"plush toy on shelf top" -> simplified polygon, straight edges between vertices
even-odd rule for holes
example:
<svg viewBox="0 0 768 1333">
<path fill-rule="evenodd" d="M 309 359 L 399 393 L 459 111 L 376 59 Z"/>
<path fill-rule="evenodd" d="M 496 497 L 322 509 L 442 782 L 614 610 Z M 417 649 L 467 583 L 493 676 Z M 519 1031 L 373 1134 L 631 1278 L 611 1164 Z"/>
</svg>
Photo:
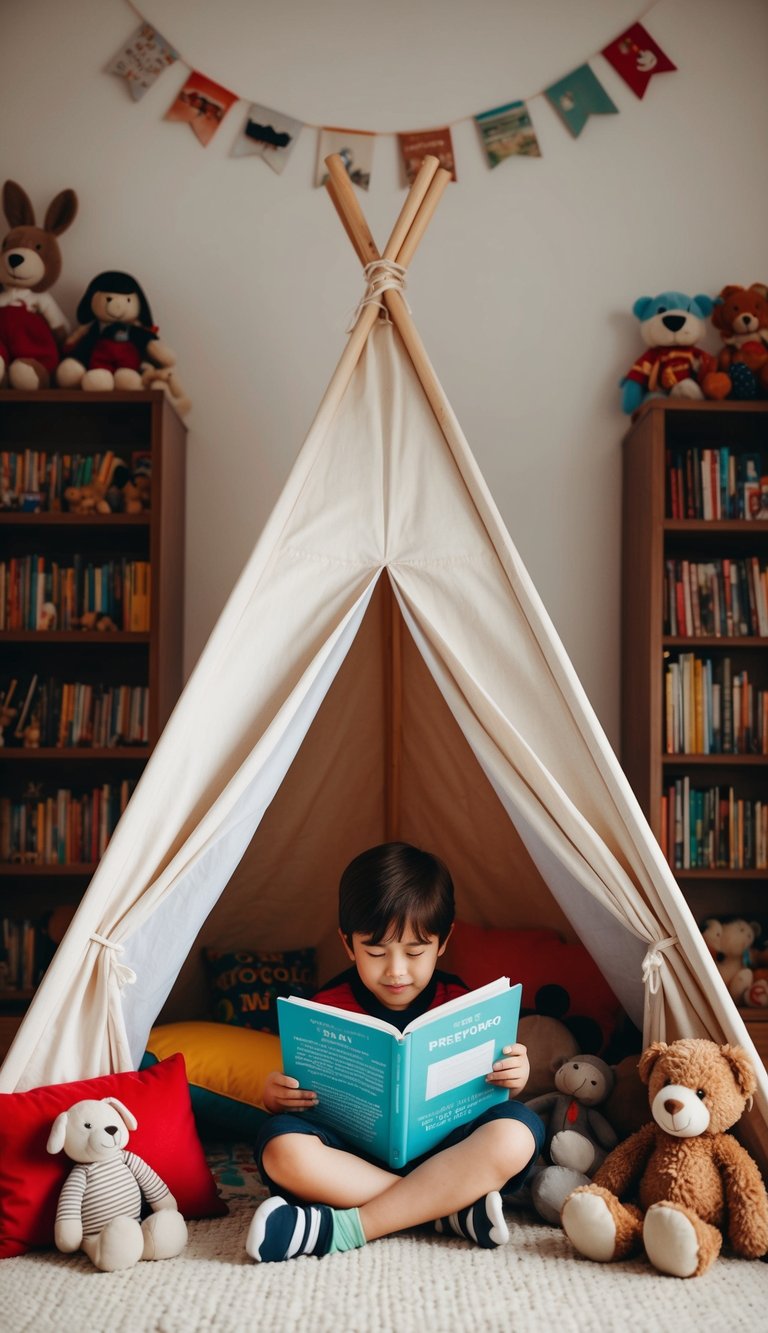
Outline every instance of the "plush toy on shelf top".
<svg viewBox="0 0 768 1333">
<path fill-rule="evenodd" d="M 149 386 L 154 377 L 167 386 L 171 378 L 168 373 L 177 361 L 174 352 L 158 339 L 149 303 L 140 285 L 131 275 L 117 271 L 106 271 L 96 276 L 88 286 L 77 307 L 78 327 L 66 341 L 56 378 L 60 387 L 71 388 L 80 387 L 87 391 L 136 390 Z M 174 401 L 173 389 L 168 387 L 168 395 Z M 183 407 L 188 410 L 188 401 L 184 400 Z M 173 387 L 180 387 L 174 378 Z"/>
<path fill-rule="evenodd" d="M 715 358 L 699 345 L 706 332 L 705 320 L 713 310 L 713 299 L 705 295 L 691 297 L 677 291 L 665 291 L 654 297 L 643 296 L 633 304 L 633 313 L 640 322 L 640 334 L 648 350 L 639 356 L 621 381 L 623 411 L 631 415 L 649 395 L 666 395 L 696 400 L 726 397 L 730 387 L 726 376 L 718 378 Z"/>
<path fill-rule="evenodd" d="M 742 1007 L 768 1008 L 768 975 L 764 967 L 758 971 L 759 965 L 768 961 L 768 954 L 758 946 L 764 934 L 760 921 L 749 921 L 737 915 L 724 915 L 719 918 L 711 917 L 706 919 L 701 927 L 702 933 L 722 977 L 736 1003 Z"/>
<path fill-rule="evenodd" d="M 66 188 L 56 196 L 48 207 L 42 227 L 36 226 L 34 210 L 26 193 L 16 182 L 7 179 L 3 188 L 3 208 L 11 229 L 3 240 L 0 262 L 0 384 L 7 378 L 12 388 L 28 391 L 48 387 L 59 362 L 59 347 L 69 329 L 69 324 L 49 290 L 60 276 L 61 256 L 57 239 L 74 221 L 78 204 L 74 191 Z"/>
<path fill-rule="evenodd" d="M 754 283 L 748 288 L 737 285 L 725 285 L 715 303 L 711 318 L 724 344 L 718 356 L 718 370 L 729 378 L 728 398 L 744 400 L 768 396 L 768 287 L 761 283 Z"/>
</svg>

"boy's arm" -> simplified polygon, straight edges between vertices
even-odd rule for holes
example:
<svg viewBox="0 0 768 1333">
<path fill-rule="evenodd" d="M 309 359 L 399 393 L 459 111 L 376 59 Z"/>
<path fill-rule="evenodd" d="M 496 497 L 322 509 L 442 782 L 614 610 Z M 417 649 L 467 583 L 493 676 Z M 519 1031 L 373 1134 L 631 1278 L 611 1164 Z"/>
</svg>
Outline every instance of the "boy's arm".
<svg viewBox="0 0 768 1333">
<path fill-rule="evenodd" d="M 526 1046 L 520 1043 L 504 1047 L 502 1053 L 503 1058 L 494 1063 L 492 1072 L 486 1076 L 486 1081 L 509 1091 L 511 1097 L 516 1097 L 525 1087 L 530 1074 L 530 1068 Z"/>
<path fill-rule="evenodd" d="M 272 1114 L 288 1111 L 302 1111 L 314 1107 L 318 1100 L 317 1095 L 313 1092 L 301 1089 L 297 1080 L 279 1071 L 273 1071 L 266 1077 L 262 1099 L 265 1109 Z"/>
</svg>

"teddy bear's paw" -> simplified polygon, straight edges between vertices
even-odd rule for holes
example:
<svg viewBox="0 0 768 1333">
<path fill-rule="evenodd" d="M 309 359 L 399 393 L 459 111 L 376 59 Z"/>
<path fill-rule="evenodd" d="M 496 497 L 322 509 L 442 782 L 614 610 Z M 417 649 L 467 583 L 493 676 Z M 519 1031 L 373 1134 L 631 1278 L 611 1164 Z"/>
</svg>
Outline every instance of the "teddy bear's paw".
<svg viewBox="0 0 768 1333">
<path fill-rule="evenodd" d="M 110 391 L 114 389 L 114 377 L 111 371 L 105 369 L 97 368 L 85 372 L 81 381 L 81 386 L 84 390 L 96 392 L 105 391 Z"/>
<path fill-rule="evenodd" d="M 142 378 L 138 371 L 127 367 L 122 367 L 115 372 L 114 377 L 114 385 L 115 389 L 123 391 L 134 391 L 142 388 Z"/>
<path fill-rule="evenodd" d="M 550 1155 L 552 1162 L 556 1165 L 570 1168 L 585 1175 L 589 1173 L 594 1166 L 596 1154 L 594 1145 L 583 1135 L 572 1130 L 563 1130 L 553 1136 L 550 1147 Z"/>
<path fill-rule="evenodd" d="M 85 1237 L 81 1246 L 95 1266 L 102 1271 L 109 1272 L 123 1270 L 134 1266 L 141 1259 L 144 1242 L 141 1229 L 137 1221 L 127 1216 L 119 1216 L 108 1223 L 98 1235 Z"/>
<path fill-rule="evenodd" d="M 185 1246 L 187 1241 L 187 1228 L 183 1216 L 174 1209 L 165 1209 L 152 1214 L 142 1223 L 143 1243 L 143 1252 L 140 1257 L 145 1260 L 158 1260 L 176 1257 Z"/>
<path fill-rule="evenodd" d="M 695 380 L 688 378 L 675 384 L 670 391 L 669 397 L 678 397 L 699 400 L 704 396 L 702 390 Z"/>
<path fill-rule="evenodd" d="M 559 1225 L 562 1208 L 565 1201 L 572 1192 L 580 1186 L 590 1183 L 586 1174 L 558 1165 L 546 1167 L 535 1176 L 531 1185 L 531 1202 L 536 1211 L 543 1220 L 553 1225 Z"/>
<path fill-rule="evenodd" d="M 588 1190 L 578 1190 L 567 1199 L 562 1209 L 561 1222 L 564 1230 L 574 1246 L 585 1257 L 598 1262 L 610 1262 L 616 1255 L 616 1244 L 617 1230 L 615 1220 L 603 1197 Z"/>
<path fill-rule="evenodd" d="M 643 1243 L 649 1260 L 658 1271 L 682 1278 L 697 1276 L 706 1271 L 716 1257 L 720 1247 L 719 1234 L 688 1211 L 666 1203 L 659 1203 L 651 1206 L 645 1217 L 643 1229 Z"/>
<path fill-rule="evenodd" d="M 8 374 L 11 387 L 21 391 L 33 391 L 47 387 L 49 380 L 48 373 L 41 364 L 33 360 L 18 359 L 10 363 Z"/>
<path fill-rule="evenodd" d="M 66 357 L 56 369 L 56 383 L 63 388 L 74 388 L 79 386 L 84 376 L 84 366 L 73 357 Z"/>
<path fill-rule="evenodd" d="M 5 360 L 0 356 L 0 386 L 2 386 L 5 381 L 7 368 Z"/>
</svg>

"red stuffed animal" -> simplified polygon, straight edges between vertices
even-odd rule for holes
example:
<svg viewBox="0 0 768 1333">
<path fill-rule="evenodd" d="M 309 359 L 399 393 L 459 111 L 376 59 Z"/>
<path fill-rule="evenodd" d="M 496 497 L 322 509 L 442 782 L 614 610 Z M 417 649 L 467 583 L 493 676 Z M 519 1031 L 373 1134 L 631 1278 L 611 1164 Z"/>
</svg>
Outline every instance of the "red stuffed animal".
<svg viewBox="0 0 768 1333">
<path fill-rule="evenodd" d="M 712 312 L 712 324 L 718 329 L 724 345 L 718 356 L 718 370 L 728 376 L 729 386 L 728 397 L 732 399 L 747 399 L 768 396 L 768 288 L 763 283 L 754 283 L 748 288 L 737 285 L 728 285 L 723 288 Z"/>
</svg>

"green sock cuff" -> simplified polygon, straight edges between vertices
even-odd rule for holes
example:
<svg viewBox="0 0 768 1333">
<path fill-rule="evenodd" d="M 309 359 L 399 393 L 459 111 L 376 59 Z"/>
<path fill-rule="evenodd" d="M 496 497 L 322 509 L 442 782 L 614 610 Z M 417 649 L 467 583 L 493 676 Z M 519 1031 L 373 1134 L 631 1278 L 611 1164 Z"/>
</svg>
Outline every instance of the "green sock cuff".
<svg viewBox="0 0 768 1333">
<path fill-rule="evenodd" d="M 331 1242 L 328 1253 L 343 1252 L 366 1245 L 366 1240 L 360 1219 L 358 1207 L 345 1210 L 333 1210 L 333 1228 Z"/>
</svg>

